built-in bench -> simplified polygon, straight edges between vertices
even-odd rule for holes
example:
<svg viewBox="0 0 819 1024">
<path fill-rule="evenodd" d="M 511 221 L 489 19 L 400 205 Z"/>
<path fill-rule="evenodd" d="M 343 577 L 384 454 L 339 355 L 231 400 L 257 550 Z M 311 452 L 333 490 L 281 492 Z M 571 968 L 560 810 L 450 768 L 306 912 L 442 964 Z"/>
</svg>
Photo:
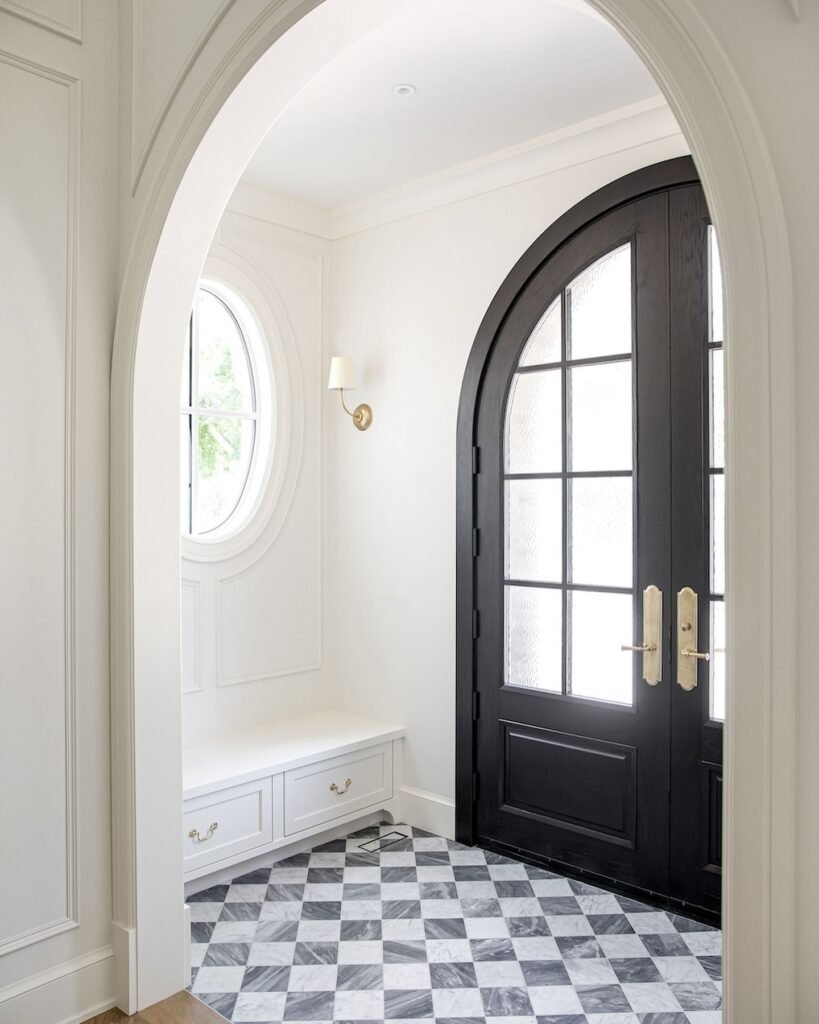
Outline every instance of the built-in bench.
<svg viewBox="0 0 819 1024">
<path fill-rule="evenodd" d="M 270 722 L 186 747 L 183 754 L 183 823 L 185 882 L 290 845 L 379 810 L 395 820 L 400 772 L 401 739 L 406 732 L 402 726 L 333 710 Z"/>
</svg>

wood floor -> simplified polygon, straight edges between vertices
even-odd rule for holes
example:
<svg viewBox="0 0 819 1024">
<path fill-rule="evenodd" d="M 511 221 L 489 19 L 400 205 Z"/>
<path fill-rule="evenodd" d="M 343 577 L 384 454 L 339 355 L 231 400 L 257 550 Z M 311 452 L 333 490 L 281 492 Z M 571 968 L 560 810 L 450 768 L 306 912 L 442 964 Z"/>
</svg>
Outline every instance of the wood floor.
<svg viewBox="0 0 819 1024">
<path fill-rule="evenodd" d="M 224 1018 L 187 992 L 181 992 L 134 1015 L 127 1015 L 116 1009 L 110 1010 L 91 1019 L 85 1024 L 225 1024 Z"/>
</svg>

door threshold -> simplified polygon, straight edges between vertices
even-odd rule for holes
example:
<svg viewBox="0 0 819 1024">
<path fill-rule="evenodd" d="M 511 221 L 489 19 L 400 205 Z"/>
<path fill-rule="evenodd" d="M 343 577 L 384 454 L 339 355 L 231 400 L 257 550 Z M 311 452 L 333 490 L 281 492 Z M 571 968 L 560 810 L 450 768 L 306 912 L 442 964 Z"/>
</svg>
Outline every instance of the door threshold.
<svg viewBox="0 0 819 1024">
<path fill-rule="evenodd" d="M 576 881 L 585 882 L 598 886 L 616 894 L 634 898 L 647 905 L 660 910 L 667 911 L 716 928 L 721 928 L 721 913 L 716 911 L 673 898 L 593 872 L 567 864 L 556 859 L 543 856 L 478 834 L 474 844 L 484 849 L 492 851 L 532 865 L 542 867 Z"/>
</svg>

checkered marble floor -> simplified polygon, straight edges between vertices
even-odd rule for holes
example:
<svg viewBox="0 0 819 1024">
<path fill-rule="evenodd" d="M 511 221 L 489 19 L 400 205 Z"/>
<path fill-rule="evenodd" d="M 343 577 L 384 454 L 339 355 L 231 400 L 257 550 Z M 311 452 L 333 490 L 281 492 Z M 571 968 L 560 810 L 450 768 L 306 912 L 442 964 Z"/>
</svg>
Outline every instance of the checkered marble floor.
<svg viewBox="0 0 819 1024">
<path fill-rule="evenodd" d="M 235 1024 L 308 1021 L 485 1024 L 721 1024 L 721 933 L 706 926 L 509 859 L 401 825 L 367 829 L 190 896 L 194 994 Z"/>
</svg>

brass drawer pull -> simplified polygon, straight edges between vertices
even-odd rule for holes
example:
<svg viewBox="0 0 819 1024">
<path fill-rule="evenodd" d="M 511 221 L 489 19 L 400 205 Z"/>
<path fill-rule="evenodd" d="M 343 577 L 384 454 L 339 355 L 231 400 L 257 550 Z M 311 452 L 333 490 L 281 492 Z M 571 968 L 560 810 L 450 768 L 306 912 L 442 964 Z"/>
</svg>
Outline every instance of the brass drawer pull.
<svg viewBox="0 0 819 1024">
<path fill-rule="evenodd" d="M 199 843 L 207 841 L 211 838 L 218 827 L 218 821 L 214 821 L 210 825 L 206 834 L 202 836 L 197 828 L 191 829 L 188 834 L 189 838 L 193 839 Z"/>
<path fill-rule="evenodd" d="M 345 795 L 350 788 L 352 784 L 352 780 L 348 777 L 346 780 L 344 789 L 340 789 L 336 783 L 332 783 L 329 790 L 339 796 Z"/>
</svg>

